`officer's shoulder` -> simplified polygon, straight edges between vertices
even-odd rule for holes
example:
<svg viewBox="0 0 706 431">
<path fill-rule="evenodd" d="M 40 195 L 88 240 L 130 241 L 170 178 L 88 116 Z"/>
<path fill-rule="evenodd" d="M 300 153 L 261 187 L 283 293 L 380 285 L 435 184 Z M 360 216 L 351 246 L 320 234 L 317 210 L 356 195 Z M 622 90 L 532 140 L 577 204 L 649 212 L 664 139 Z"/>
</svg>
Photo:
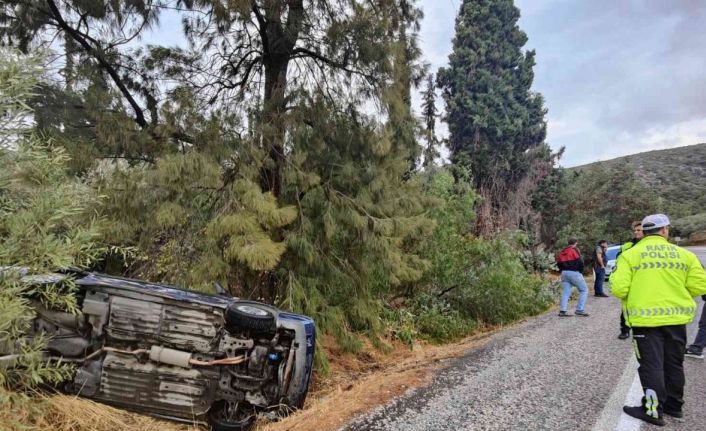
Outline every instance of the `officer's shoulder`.
<svg viewBox="0 0 706 431">
<path fill-rule="evenodd" d="M 630 246 L 622 250 L 620 255 L 628 257 L 640 253 L 639 249 L 641 244 L 639 242 L 634 244 L 630 243 Z"/>
<path fill-rule="evenodd" d="M 622 244 L 621 247 L 620 251 L 623 252 L 624 252 L 630 249 L 636 244 L 631 241 L 629 241 L 627 242 Z"/>
</svg>

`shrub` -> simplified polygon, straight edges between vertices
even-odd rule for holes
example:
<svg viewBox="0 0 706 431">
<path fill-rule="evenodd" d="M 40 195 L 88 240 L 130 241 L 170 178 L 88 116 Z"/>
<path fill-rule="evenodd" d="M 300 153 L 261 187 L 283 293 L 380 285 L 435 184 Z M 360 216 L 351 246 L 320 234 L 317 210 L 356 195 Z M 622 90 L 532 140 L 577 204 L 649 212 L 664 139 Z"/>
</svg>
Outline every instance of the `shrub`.
<svg viewBox="0 0 706 431">
<path fill-rule="evenodd" d="M 529 271 L 544 273 L 551 271 L 558 271 L 554 255 L 545 251 L 524 250 L 519 253 L 518 256 L 524 267 Z"/>
<path fill-rule="evenodd" d="M 478 325 L 476 320 L 463 314 L 444 299 L 428 294 L 424 294 L 417 297 L 414 312 L 416 324 L 421 337 L 437 343 L 441 343 L 450 341 L 464 337 L 473 331 Z"/>
<path fill-rule="evenodd" d="M 465 315 L 492 324 L 503 324 L 544 311 L 553 301 L 553 295 L 547 280 L 527 272 L 520 260 L 518 251 L 506 239 L 498 238 L 490 240 L 470 238 L 464 246 L 468 258 L 470 277 L 470 283 L 452 291 L 450 298 L 455 307 Z"/>
<path fill-rule="evenodd" d="M 674 231 L 673 233 L 684 237 L 688 237 L 691 233 L 706 230 L 706 213 L 701 213 L 690 216 L 681 218 L 673 221 Z"/>
<path fill-rule="evenodd" d="M 510 322 L 543 311 L 554 300 L 547 281 L 533 274 L 534 270 L 541 272 L 553 266 L 553 256 L 540 252 L 533 253 L 531 262 L 525 252 L 527 236 L 513 231 L 490 240 L 476 237 L 471 233 L 475 195 L 472 189 L 455 182 L 448 171 L 441 170 L 430 174 L 427 180 L 427 193 L 442 201 L 432 214 L 437 226 L 431 237 L 419 244 L 421 256 L 431 262 L 431 268 L 420 283 L 416 284 L 413 299 L 414 326 L 420 336 L 435 341 L 444 341 L 465 336 L 480 322 L 493 324 Z M 527 270 L 522 259 L 527 259 Z"/>
</svg>

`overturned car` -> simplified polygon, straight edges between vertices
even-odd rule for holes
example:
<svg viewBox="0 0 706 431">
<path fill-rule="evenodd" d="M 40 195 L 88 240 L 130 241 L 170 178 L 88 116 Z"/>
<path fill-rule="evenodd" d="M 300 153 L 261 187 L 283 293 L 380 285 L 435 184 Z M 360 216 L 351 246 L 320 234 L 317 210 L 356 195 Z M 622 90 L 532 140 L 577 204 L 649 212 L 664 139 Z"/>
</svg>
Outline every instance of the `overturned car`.
<svg viewBox="0 0 706 431">
<path fill-rule="evenodd" d="M 284 312 L 263 303 L 194 292 L 163 285 L 93 273 L 54 274 L 54 279 L 33 279 L 32 283 L 55 282 L 57 277 L 75 277 L 80 315 L 46 309 L 38 301 L 35 305 L 37 313 L 29 336 L 49 336 L 46 355 L 48 360 L 56 359 L 77 364 L 74 378 L 61 386 L 63 391 L 128 409 L 166 418 L 191 422 L 207 421 L 215 431 L 249 429 L 257 413 L 275 416 L 303 406 L 310 380 L 315 346 L 314 322 L 305 316 Z"/>
</svg>

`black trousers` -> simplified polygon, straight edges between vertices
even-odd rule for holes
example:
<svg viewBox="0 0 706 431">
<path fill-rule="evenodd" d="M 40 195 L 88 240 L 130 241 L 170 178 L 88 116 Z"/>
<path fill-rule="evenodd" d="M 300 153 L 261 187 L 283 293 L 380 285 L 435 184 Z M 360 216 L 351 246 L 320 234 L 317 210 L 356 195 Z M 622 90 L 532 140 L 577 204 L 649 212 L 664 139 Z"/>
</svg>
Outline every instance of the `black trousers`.
<svg viewBox="0 0 706 431">
<path fill-rule="evenodd" d="M 630 329 L 627 325 L 625 319 L 624 313 L 621 310 L 620 317 L 620 323 L 621 333 L 626 333 L 627 335 L 630 331 Z"/>
<path fill-rule="evenodd" d="M 683 396 L 685 380 L 683 365 L 686 342 L 686 325 L 673 325 L 673 326 L 651 327 L 632 327 L 639 367 L 638 372 L 645 395 L 643 399 L 643 406 L 647 409 L 647 413 L 661 417 L 664 409 L 672 411 L 681 411 L 683 403 Z"/>
</svg>

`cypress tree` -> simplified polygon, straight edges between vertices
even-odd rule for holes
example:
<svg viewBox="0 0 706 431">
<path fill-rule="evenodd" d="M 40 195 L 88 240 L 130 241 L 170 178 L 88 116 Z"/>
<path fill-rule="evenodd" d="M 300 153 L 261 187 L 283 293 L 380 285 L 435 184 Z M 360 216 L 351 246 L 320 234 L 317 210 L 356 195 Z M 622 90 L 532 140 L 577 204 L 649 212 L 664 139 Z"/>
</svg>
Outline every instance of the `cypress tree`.
<svg viewBox="0 0 706 431">
<path fill-rule="evenodd" d="M 433 73 L 427 76 L 426 87 L 422 95 L 422 114 L 425 127 L 424 132 L 424 136 L 426 143 L 423 154 L 423 166 L 426 168 L 433 166 L 435 159 L 440 155 L 437 148 L 438 144 L 438 140 L 436 136 L 436 120 L 438 113 L 436 106 L 436 86 Z"/>
<path fill-rule="evenodd" d="M 527 177 L 535 160 L 544 151 L 532 152 L 543 144 L 546 134 L 545 112 L 542 96 L 531 91 L 535 51 L 522 51 L 528 37 L 517 27 L 520 13 L 511 0 L 466 0 L 462 4 L 456 20 L 456 33 L 453 43 L 453 51 L 449 57 L 449 67 L 439 70 L 438 79 L 446 105 L 445 119 L 449 126 L 449 143 L 452 163 L 468 166 L 472 173 L 474 185 L 483 199 L 484 204 L 478 211 L 478 232 L 489 233 L 506 224 L 503 219 L 510 210 L 507 206 L 509 192 L 517 189 Z"/>
</svg>

